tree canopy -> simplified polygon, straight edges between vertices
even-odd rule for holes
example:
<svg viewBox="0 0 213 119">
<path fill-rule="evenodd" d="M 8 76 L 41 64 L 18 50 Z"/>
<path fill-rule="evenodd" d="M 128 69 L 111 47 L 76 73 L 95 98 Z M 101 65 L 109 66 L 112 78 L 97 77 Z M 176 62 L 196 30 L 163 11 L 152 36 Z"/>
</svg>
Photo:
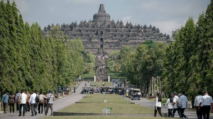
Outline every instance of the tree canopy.
<svg viewBox="0 0 213 119">
<path fill-rule="evenodd" d="M 59 25 L 57 25 L 51 28 L 51 32 L 49 36 L 45 37 L 42 36 L 42 30 L 38 23 L 34 23 L 30 25 L 24 22 L 21 15 L 19 11 L 16 7 L 16 3 L 14 2 L 11 4 L 9 0 L 5 3 L 1 0 L 0 5 L 0 51 L 0 90 L 13 92 L 24 89 L 30 91 L 34 90 L 39 91 L 41 90 L 46 91 L 50 89 L 56 90 L 58 85 L 63 86 L 68 85 L 84 72 L 84 56 L 85 52 L 83 44 L 80 39 L 76 39 L 68 41 L 68 37 L 64 34 Z"/>
<path fill-rule="evenodd" d="M 189 18 L 184 27 L 180 29 L 177 35 L 174 43 L 170 44 L 166 51 L 166 56 L 164 60 L 164 72 L 162 76 L 164 80 L 163 81 L 164 90 L 169 93 L 173 91 L 185 91 L 189 96 L 193 97 L 198 94 L 199 91 L 206 91 L 213 92 L 213 86 L 212 82 L 213 72 L 213 22 L 213 0 L 211 2 L 208 7 L 205 13 L 201 13 L 198 20 L 196 24 L 193 19 Z"/>
</svg>

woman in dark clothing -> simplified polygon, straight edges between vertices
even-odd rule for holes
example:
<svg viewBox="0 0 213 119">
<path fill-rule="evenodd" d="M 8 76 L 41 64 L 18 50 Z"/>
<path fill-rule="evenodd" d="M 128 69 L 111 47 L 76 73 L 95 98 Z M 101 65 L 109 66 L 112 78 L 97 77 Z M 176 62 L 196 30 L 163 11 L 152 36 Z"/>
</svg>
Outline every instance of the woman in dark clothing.
<svg viewBox="0 0 213 119">
<path fill-rule="evenodd" d="M 10 111 L 11 114 L 12 110 L 14 114 L 14 108 L 15 100 L 15 96 L 13 92 L 9 97 Z"/>
</svg>

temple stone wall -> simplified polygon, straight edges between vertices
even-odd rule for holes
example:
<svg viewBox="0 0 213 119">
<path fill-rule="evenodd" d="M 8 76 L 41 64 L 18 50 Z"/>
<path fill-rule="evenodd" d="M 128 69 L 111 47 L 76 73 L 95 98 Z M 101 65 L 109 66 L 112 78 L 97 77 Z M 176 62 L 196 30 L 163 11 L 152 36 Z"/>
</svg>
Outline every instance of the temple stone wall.
<svg viewBox="0 0 213 119">
<path fill-rule="evenodd" d="M 78 25 L 75 21 L 70 24 L 62 24 L 61 26 L 61 30 L 65 32 L 65 34 L 69 36 L 69 40 L 70 39 L 80 38 L 83 41 L 86 51 L 96 54 L 100 53 L 100 51 L 104 51 L 102 52 L 107 53 L 117 50 L 121 49 L 122 47 L 129 46 L 136 48 L 136 46 L 142 43 L 147 40 L 152 40 L 158 42 L 162 42 L 166 43 L 170 41 L 170 36 L 165 34 L 161 33 L 159 29 L 154 26 L 148 26 L 144 25 L 144 26 L 137 24 L 139 25 L 132 25 L 132 23 L 128 23 L 124 24 L 121 20 L 116 22 L 112 20 L 110 20 L 110 15 L 106 13 L 105 9 L 103 4 L 101 4 L 99 10 L 99 12 L 94 15 L 92 21 L 81 21 Z M 48 25 L 48 26 L 44 28 L 43 33 L 44 36 L 48 35 L 50 32 L 51 27 L 55 26 L 53 24 L 52 26 Z"/>
</svg>

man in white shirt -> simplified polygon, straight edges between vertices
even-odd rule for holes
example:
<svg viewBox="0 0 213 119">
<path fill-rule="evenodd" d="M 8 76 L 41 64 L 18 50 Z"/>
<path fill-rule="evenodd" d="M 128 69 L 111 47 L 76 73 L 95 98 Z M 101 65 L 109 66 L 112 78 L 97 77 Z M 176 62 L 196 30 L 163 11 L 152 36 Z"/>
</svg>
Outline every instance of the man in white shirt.
<svg viewBox="0 0 213 119">
<path fill-rule="evenodd" d="M 196 109 L 196 111 L 198 119 L 202 119 L 202 110 L 201 112 L 202 109 L 199 110 L 198 107 L 199 109 L 199 105 L 202 101 L 202 93 L 200 90 L 198 93 L 198 96 L 195 97 L 194 106 Z M 202 107 L 201 106 L 201 108 L 202 108 Z"/>
<path fill-rule="evenodd" d="M 199 106 L 199 110 L 201 108 L 201 104 L 203 106 L 201 111 L 202 111 L 204 119 L 209 119 L 210 108 L 212 101 L 212 97 L 208 95 L 208 93 L 209 92 L 205 91 L 205 95 L 203 96 L 202 101 Z"/>
<path fill-rule="evenodd" d="M 37 105 L 36 102 L 36 92 L 34 90 L 33 93 L 30 97 L 30 101 L 29 102 L 31 106 L 31 111 L 32 115 L 31 116 L 37 115 L 36 106 Z"/>
<path fill-rule="evenodd" d="M 27 94 L 26 96 L 24 89 L 21 94 L 19 96 L 20 105 L 19 108 L 19 116 L 21 116 L 21 111 L 23 107 L 23 116 L 25 116 L 25 110 L 27 98 Z"/>
<path fill-rule="evenodd" d="M 186 97 L 184 92 L 182 92 L 180 97 L 180 101 L 182 105 L 181 109 L 180 110 L 180 117 L 182 118 L 184 118 L 182 117 L 187 118 L 185 114 L 184 113 L 185 110 L 187 106 L 187 101 L 188 103 L 187 97 Z"/>
<path fill-rule="evenodd" d="M 176 94 L 176 92 L 173 92 L 173 104 L 174 106 L 172 118 L 173 117 L 175 116 L 175 112 L 177 111 L 180 112 L 178 111 L 177 102 L 176 104 L 178 97 Z"/>
</svg>

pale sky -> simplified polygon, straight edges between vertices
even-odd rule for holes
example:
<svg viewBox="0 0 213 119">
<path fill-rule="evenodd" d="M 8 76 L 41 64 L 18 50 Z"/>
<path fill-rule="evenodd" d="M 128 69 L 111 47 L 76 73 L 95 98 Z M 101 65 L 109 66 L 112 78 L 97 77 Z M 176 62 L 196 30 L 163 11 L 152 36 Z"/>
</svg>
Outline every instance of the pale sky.
<svg viewBox="0 0 213 119">
<path fill-rule="evenodd" d="M 112 17 L 110 18 L 116 21 L 119 20 L 123 20 L 125 24 L 127 21 L 133 24 L 150 25 L 155 26 L 160 29 L 161 32 L 171 35 L 172 31 L 177 29 L 184 25 L 186 21 L 189 17 L 193 17 L 196 22 L 200 14 L 206 11 L 207 7 L 211 0 L 15 0 L 18 8 L 23 16 L 24 21 L 29 23 L 38 22 L 42 29 L 46 26 L 50 24 L 69 24 L 76 21 L 78 23 L 82 20 L 87 20 L 93 19 L 93 15 L 98 12 L 99 5 L 104 3 L 106 12 Z"/>
</svg>

